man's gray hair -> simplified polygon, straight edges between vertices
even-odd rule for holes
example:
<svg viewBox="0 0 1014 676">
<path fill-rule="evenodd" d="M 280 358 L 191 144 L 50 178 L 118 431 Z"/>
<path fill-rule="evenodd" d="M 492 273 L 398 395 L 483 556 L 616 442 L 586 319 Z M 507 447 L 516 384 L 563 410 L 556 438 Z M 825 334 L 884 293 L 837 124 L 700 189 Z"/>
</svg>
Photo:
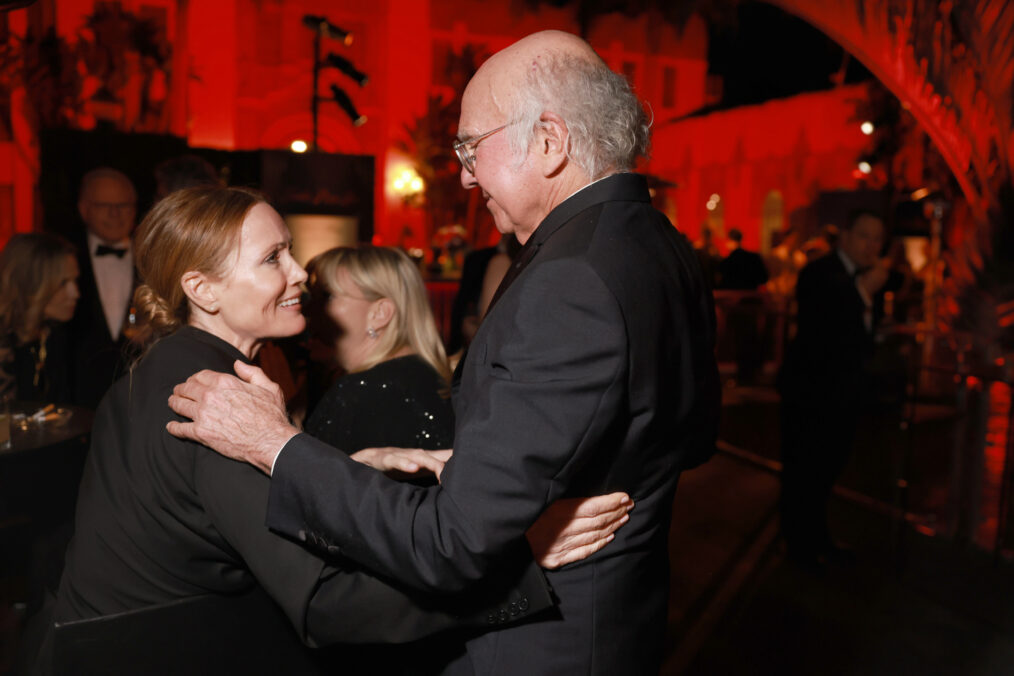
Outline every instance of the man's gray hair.
<svg viewBox="0 0 1014 676">
<path fill-rule="evenodd" d="M 567 157 L 582 167 L 593 181 L 609 173 L 631 171 L 639 157 L 647 154 L 650 142 L 650 123 L 640 102 L 634 94 L 625 78 L 609 69 L 603 62 L 564 54 L 550 52 L 539 59 L 538 65 L 530 70 L 520 92 L 515 93 L 511 127 L 506 130 L 518 166 L 524 160 L 544 112 L 554 112 L 565 121 L 568 130 Z"/>
</svg>

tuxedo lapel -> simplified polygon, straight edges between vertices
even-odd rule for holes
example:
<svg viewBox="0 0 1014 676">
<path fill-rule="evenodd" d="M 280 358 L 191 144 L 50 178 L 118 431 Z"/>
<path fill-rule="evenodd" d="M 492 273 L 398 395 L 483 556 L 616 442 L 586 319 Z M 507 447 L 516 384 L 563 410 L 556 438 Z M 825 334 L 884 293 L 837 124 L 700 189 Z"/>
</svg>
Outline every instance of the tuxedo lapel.
<svg viewBox="0 0 1014 676">
<path fill-rule="evenodd" d="M 565 224 L 585 210 L 604 202 L 627 201 L 649 202 L 646 180 L 643 176 L 631 173 L 620 173 L 606 177 L 575 193 L 551 211 L 539 225 L 518 254 L 498 287 L 486 311 L 487 317 L 499 300 L 535 257 L 542 245 Z M 452 397 L 456 397 L 460 385 L 461 375 L 469 352 L 466 348 L 452 376 Z"/>
</svg>

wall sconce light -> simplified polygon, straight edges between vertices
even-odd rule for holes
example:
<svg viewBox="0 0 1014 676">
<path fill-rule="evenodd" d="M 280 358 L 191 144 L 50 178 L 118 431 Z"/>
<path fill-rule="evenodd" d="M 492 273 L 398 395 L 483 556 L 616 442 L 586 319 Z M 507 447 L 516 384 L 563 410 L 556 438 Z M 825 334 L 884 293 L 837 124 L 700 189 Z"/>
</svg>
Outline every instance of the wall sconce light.
<svg viewBox="0 0 1014 676">
<path fill-rule="evenodd" d="M 328 38 L 342 41 L 346 45 L 351 45 L 353 38 L 353 34 L 349 31 L 343 29 L 328 21 L 325 17 L 313 15 L 305 15 L 302 20 L 305 26 L 323 36 Z"/>
<path fill-rule="evenodd" d="M 335 54 L 329 54 L 326 59 L 321 59 L 321 43 L 322 37 L 339 40 L 348 46 L 352 41 L 352 34 L 330 22 L 324 16 L 308 15 L 303 16 L 302 22 L 308 28 L 314 31 L 313 48 L 313 82 L 312 110 L 313 132 L 311 149 L 316 152 L 318 148 L 318 103 L 323 99 L 319 94 L 319 76 L 322 67 L 334 67 L 363 86 L 367 80 L 366 75 L 357 69 L 347 60 Z M 360 126 L 367 121 L 366 116 L 360 115 L 347 94 L 337 85 L 331 84 L 331 90 L 335 101 L 350 118 L 355 126 Z"/>
<path fill-rule="evenodd" d="M 403 196 L 408 196 L 422 192 L 424 185 L 422 178 L 411 168 L 402 170 L 392 183 L 395 192 Z"/>
<path fill-rule="evenodd" d="M 290 144 L 290 148 L 293 152 L 298 153 L 304 153 L 309 148 L 306 142 L 300 139 L 296 139 Z"/>
<path fill-rule="evenodd" d="M 331 84 L 330 87 L 335 101 L 338 105 L 348 116 L 356 127 L 360 126 L 367 121 L 367 116 L 359 114 L 350 98 L 345 91 L 335 84 Z"/>
<path fill-rule="evenodd" d="M 368 81 L 368 76 L 359 70 L 350 62 L 346 59 L 334 53 L 329 53 L 325 59 L 324 65 L 336 68 L 342 73 L 356 82 L 360 87 L 364 86 Z"/>
<path fill-rule="evenodd" d="M 875 129 L 875 126 L 873 122 L 867 120 L 861 123 L 860 127 L 863 134 L 868 135 L 872 135 Z"/>
</svg>

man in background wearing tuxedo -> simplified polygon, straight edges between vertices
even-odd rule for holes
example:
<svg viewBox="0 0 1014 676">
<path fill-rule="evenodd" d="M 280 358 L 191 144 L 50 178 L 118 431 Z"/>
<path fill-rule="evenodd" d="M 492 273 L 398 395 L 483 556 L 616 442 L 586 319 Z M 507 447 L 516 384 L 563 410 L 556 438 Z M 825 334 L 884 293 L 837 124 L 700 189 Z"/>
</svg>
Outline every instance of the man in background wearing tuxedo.
<svg viewBox="0 0 1014 676">
<path fill-rule="evenodd" d="M 126 361 L 123 351 L 129 339 L 125 334 L 135 281 L 134 261 L 130 236 L 135 225 L 137 196 L 133 183 L 126 175 L 114 169 L 101 166 L 86 173 L 81 182 L 78 209 L 86 230 L 83 241 L 79 240 L 80 289 L 81 293 L 73 321 L 74 351 L 74 386 L 76 403 L 94 408 L 115 379 L 123 374 Z"/>
<path fill-rule="evenodd" d="M 879 259 L 884 241 L 883 219 L 870 211 L 852 213 L 834 250 L 806 265 L 800 272 L 796 288 L 798 332 L 787 351 L 780 377 L 782 436 L 782 460 L 781 525 L 789 557 L 806 569 L 816 569 L 830 561 L 846 559 L 850 556 L 832 541 L 828 528 L 827 509 L 833 485 L 847 465 L 867 384 L 866 373 L 874 351 L 875 308 L 888 277 L 888 261 Z"/>
</svg>

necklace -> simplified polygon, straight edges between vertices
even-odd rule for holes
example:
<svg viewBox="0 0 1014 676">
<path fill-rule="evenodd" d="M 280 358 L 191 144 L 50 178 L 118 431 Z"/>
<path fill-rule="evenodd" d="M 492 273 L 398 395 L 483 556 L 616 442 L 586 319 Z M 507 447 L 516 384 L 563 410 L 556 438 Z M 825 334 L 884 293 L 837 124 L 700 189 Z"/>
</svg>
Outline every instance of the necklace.
<svg viewBox="0 0 1014 676">
<path fill-rule="evenodd" d="M 47 350 L 46 343 L 49 333 L 49 327 L 43 327 L 39 339 L 39 346 L 37 350 L 33 347 L 32 352 L 35 358 L 33 384 L 38 390 L 47 355 Z"/>
</svg>

